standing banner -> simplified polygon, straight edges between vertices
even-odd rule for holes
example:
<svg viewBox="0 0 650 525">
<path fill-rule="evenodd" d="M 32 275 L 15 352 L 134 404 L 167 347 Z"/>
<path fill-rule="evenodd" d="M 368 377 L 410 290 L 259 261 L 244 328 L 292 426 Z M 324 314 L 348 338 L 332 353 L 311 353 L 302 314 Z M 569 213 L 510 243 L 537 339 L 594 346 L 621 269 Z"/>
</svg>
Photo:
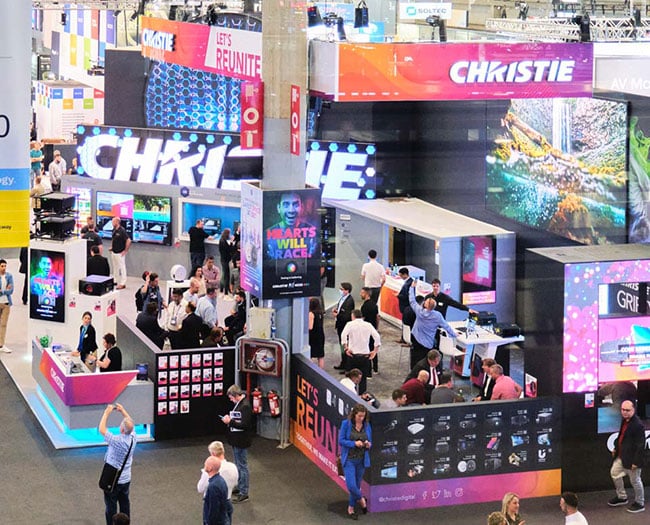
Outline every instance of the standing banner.
<svg viewBox="0 0 650 525">
<path fill-rule="evenodd" d="M 320 189 L 301 189 L 299 190 L 275 190 L 263 192 L 263 218 L 265 250 L 263 260 L 263 280 L 262 299 L 287 298 L 296 298 L 316 296 L 320 295 L 320 216 L 318 211 L 320 204 Z M 242 211 L 246 208 L 242 200 Z"/>
<path fill-rule="evenodd" d="M 292 155 L 299 156 L 300 154 L 300 87 L 296 85 L 291 85 L 290 104 L 290 152 Z"/>
<path fill-rule="evenodd" d="M 241 83 L 240 107 L 241 105 L 241 120 L 240 143 L 242 149 L 261 149 L 263 145 L 264 103 L 264 96 L 263 83 L 259 82 L 250 82 L 246 81 Z"/>
<path fill-rule="evenodd" d="M 243 183 L 241 187 L 241 248 L 240 271 L 240 284 L 243 289 L 258 297 L 261 297 L 262 285 L 262 215 L 263 193 L 257 184 Z"/>
<path fill-rule="evenodd" d="M 0 80 L 0 248 L 27 246 L 29 241 L 29 134 L 30 110 L 30 63 L 31 35 L 29 30 L 31 19 L 31 3 L 11 0 L 0 0 L 0 5 L 3 9 L 3 15 L 0 19 L 0 69 L 3 73 Z"/>
</svg>

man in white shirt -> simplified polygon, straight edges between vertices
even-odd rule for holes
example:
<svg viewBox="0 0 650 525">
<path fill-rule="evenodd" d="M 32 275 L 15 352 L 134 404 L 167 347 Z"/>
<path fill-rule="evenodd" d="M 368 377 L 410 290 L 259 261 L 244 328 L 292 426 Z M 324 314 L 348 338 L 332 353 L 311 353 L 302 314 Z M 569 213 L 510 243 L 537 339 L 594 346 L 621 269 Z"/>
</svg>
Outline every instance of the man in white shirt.
<svg viewBox="0 0 650 525">
<path fill-rule="evenodd" d="M 376 261 L 377 253 L 373 248 L 368 253 L 369 261 L 362 266 L 361 273 L 361 277 L 364 281 L 364 286 L 370 288 L 371 294 L 370 299 L 377 305 L 381 288 L 385 281 L 385 270 L 383 266 Z"/>
<path fill-rule="evenodd" d="M 226 460 L 224 446 L 221 441 L 213 441 L 208 447 L 210 455 L 218 458 L 222 461 L 219 473 L 223 478 L 226 483 L 228 491 L 228 511 L 229 523 L 232 523 L 233 506 L 231 500 L 233 489 L 237 487 L 239 475 L 235 464 Z M 197 484 L 197 490 L 204 498 L 209 482 L 209 475 L 202 467 L 201 472 L 201 476 Z"/>
<path fill-rule="evenodd" d="M 67 167 L 65 159 L 63 159 L 59 150 L 54 150 L 53 154 L 54 160 L 49 164 L 48 169 L 48 173 L 49 177 L 52 187 L 55 191 L 59 191 L 61 182 L 61 179 L 66 172 L 67 171 Z"/>
<path fill-rule="evenodd" d="M 565 525 L 588 525 L 588 522 L 582 513 L 577 510 L 578 504 L 578 498 L 576 494 L 572 492 L 563 492 L 560 499 L 560 507 L 565 516 Z"/>
<path fill-rule="evenodd" d="M 182 291 L 178 289 L 173 289 L 171 294 L 172 300 L 167 308 L 167 316 L 165 329 L 171 332 L 177 332 L 180 330 L 183 320 L 187 315 L 185 307 L 187 303 L 183 299 Z"/>
<path fill-rule="evenodd" d="M 381 344 L 380 336 L 376 329 L 369 323 L 364 321 L 360 310 L 356 309 L 352 311 L 352 320 L 345 325 L 341 334 L 341 342 L 344 346 L 345 352 L 348 357 L 347 362 L 349 369 L 357 368 L 362 372 L 363 376 L 359 385 L 359 392 L 366 392 L 366 377 L 370 375 L 371 361 L 375 356 Z M 371 352 L 369 347 L 370 337 L 374 338 L 374 347 Z"/>
</svg>

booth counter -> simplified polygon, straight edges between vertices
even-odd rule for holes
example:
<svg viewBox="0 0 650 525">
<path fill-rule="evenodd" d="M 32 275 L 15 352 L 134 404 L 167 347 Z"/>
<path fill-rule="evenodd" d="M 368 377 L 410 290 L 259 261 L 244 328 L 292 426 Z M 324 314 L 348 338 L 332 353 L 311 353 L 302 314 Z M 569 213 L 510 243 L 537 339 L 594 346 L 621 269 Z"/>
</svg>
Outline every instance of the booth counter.
<svg viewBox="0 0 650 525">
<path fill-rule="evenodd" d="M 43 348 L 38 340 L 34 339 L 32 343 L 32 374 L 48 407 L 52 410 L 55 421 L 59 421 L 68 429 L 95 428 L 107 404 L 112 403 L 120 403 L 128 407 L 129 413 L 139 426 L 153 424 L 153 383 L 148 380 L 136 380 L 136 370 L 129 370 L 117 372 L 94 373 L 77 358 L 72 358 L 69 353 L 54 353 L 51 348 Z"/>
<path fill-rule="evenodd" d="M 472 365 L 475 360 L 479 361 L 478 367 L 480 371 L 480 361 L 484 358 L 495 358 L 498 347 L 511 343 L 524 341 L 524 337 L 520 335 L 509 337 L 502 337 L 489 330 L 478 326 L 468 330 L 464 321 L 453 321 L 449 323 L 457 333 L 458 337 L 454 339 L 445 334 L 441 336 L 439 349 L 443 355 L 450 357 L 451 363 L 450 367 L 454 372 L 463 377 L 472 377 L 474 381 L 479 379 L 479 374 L 472 374 Z M 481 382 L 476 382 L 477 386 L 481 386 Z"/>
<path fill-rule="evenodd" d="M 398 276 L 387 275 L 386 279 L 381 291 L 379 302 L 379 312 L 382 317 L 392 323 L 397 325 L 401 325 L 402 315 L 399 309 L 399 304 L 397 296 L 405 282 Z M 410 265 L 404 266 L 409 269 L 409 276 L 424 281 L 426 278 L 426 273 L 423 269 Z M 431 293 L 431 286 L 426 283 L 422 282 L 422 286 L 418 285 L 417 291 L 421 294 Z"/>
</svg>

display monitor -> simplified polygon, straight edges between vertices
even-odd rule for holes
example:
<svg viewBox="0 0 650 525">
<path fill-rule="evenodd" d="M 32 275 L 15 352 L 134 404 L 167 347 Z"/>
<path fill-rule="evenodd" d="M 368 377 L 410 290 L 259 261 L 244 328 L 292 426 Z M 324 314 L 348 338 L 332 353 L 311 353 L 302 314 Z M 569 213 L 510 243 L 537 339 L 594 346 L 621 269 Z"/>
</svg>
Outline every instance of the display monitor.
<svg viewBox="0 0 650 525">
<path fill-rule="evenodd" d="M 225 228 L 229 228 L 233 234 L 240 225 L 241 217 L 241 210 L 238 203 L 229 203 L 215 204 L 198 201 L 181 200 L 180 205 L 180 225 L 181 231 L 179 237 L 184 240 L 189 240 L 188 230 L 200 219 L 203 220 L 205 232 L 214 237 L 219 237 Z"/>
<path fill-rule="evenodd" d="M 486 159 L 487 192 L 486 197 L 487 208 L 500 215 L 535 228 L 539 228 L 584 244 L 597 244 L 626 242 L 627 170 L 627 104 L 590 98 L 556 99 L 513 99 L 505 108 L 501 105 L 488 119 L 488 139 L 491 144 Z"/>
<path fill-rule="evenodd" d="M 74 210 L 75 228 L 73 233 L 78 234 L 83 226 L 86 224 L 86 218 L 91 215 L 92 211 L 91 204 L 91 190 L 87 188 L 75 187 L 68 186 L 65 190 L 65 192 L 76 196 L 76 206 Z"/>
<path fill-rule="evenodd" d="M 96 219 L 99 235 L 103 238 L 112 239 L 112 217 L 119 217 L 123 226 L 133 242 L 148 243 L 166 245 L 171 245 L 171 197 L 164 197 L 137 195 L 98 191 L 96 198 Z"/>
<path fill-rule="evenodd" d="M 30 293 L 30 318 L 40 320 L 65 323 L 65 253 L 39 249 L 30 249 L 29 279 Z"/>
<path fill-rule="evenodd" d="M 496 302 L 496 239 L 492 236 L 474 236 L 461 238 L 461 260 L 462 268 L 461 291 L 462 302 L 466 305 L 485 304 L 491 304 Z"/>
</svg>

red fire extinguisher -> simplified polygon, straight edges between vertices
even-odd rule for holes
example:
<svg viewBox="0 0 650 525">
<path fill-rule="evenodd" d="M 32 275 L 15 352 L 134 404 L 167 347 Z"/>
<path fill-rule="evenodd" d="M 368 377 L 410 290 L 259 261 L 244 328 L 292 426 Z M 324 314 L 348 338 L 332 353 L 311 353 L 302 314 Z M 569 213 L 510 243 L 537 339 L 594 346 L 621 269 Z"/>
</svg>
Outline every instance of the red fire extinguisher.
<svg viewBox="0 0 650 525">
<path fill-rule="evenodd" d="M 281 411 L 280 406 L 280 402 L 278 394 L 274 390 L 270 390 L 267 397 L 269 405 L 269 410 L 272 417 L 276 417 L 280 415 Z"/>
<path fill-rule="evenodd" d="M 252 392 L 252 409 L 253 413 L 258 414 L 262 413 L 262 393 L 260 389 L 256 387 Z"/>
</svg>

